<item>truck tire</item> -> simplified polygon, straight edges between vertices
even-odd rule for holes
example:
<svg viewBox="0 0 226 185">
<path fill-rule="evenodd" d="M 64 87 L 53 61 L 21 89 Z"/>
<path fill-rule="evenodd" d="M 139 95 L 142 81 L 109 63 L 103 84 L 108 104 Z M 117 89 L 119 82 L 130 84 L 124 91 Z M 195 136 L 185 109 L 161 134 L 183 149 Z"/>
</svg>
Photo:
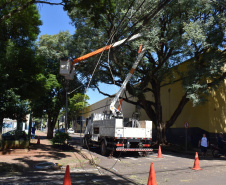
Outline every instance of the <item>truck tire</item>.
<svg viewBox="0 0 226 185">
<path fill-rule="evenodd" d="M 107 147 L 104 140 L 101 142 L 101 148 L 100 146 L 101 151 L 101 155 L 106 156 L 107 155 L 109 151 L 108 152 Z"/>
</svg>

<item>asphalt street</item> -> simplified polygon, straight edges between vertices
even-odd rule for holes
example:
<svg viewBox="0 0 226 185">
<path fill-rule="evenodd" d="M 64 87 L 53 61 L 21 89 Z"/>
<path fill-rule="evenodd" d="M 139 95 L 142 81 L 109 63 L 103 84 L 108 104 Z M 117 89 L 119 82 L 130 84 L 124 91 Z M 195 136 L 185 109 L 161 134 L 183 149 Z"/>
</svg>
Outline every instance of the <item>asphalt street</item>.
<svg viewBox="0 0 226 185">
<path fill-rule="evenodd" d="M 111 158 L 99 154 L 99 149 L 94 147 L 89 150 L 84 149 L 80 146 L 81 136 L 75 134 L 70 144 L 77 148 L 80 148 L 80 154 L 82 157 L 73 159 L 82 165 L 70 166 L 70 175 L 72 184 L 89 184 L 124 185 L 147 184 L 151 162 L 153 162 L 155 171 L 156 178 L 158 185 L 198 185 L 202 184 L 209 185 L 226 185 L 226 158 L 213 158 L 212 156 L 208 156 L 205 158 L 199 157 L 200 166 L 203 170 L 192 170 L 194 163 L 195 155 L 188 155 L 169 152 L 162 150 L 163 158 L 157 158 L 157 153 L 155 152 L 147 156 L 141 156 L 136 153 L 117 153 Z M 63 184 L 63 179 L 64 179 L 66 163 L 65 163 L 63 168 L 59 170 L 44 170 L 40 171 L 30 170 L 25 172 L 1 174 L 0 179 L 0 184 L 5 185 L 13 184 L 11 185 L 21 184 L 25 185 L 32 184 Z M 90 155 L 89 160 L 94 159 L 92 164 L 85 162 L 87 153 Z M 46 161 L 50 160 L 51 154 L 45 157 Z M 67 155 L 61 155 L 67 157 L 71 153 L 67 153 Z M 73 164 L 70 160 L 67 164 Z"/>
</svg>

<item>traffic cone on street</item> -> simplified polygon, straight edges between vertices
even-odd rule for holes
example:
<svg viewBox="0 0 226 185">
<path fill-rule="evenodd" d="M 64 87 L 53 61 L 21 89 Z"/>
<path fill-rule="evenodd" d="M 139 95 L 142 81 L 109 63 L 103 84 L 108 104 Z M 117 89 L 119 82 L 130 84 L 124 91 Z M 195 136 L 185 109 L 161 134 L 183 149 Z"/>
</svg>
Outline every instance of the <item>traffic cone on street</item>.
<svg viewBox="0 0 226 185">
<path fill-rule="evenodd" d="M 199 161 L 198 152 L 196 152 L 194 164 L 194 167 L 191 169 L 196 170 L 202 170 L 200 167 Z"/>
<path fill-rule="evenodd" d="M 157 158 L 163 158 L 161 150 L 161 146 L 159 145 L 158 155 Z"/>
<path fill-rule="evenodd" d="M 154 165 L 152 161 L 151 163 L 149 175 L 148 181 L 147 185 L 157 185 L 156 176 L 155 177 Z"/>
<path fill-rule="evenodd" d="M 65 173 L 63 185 L 71 185 L 71 181 L 70 174 L 69 165 L 67 165 L 66 168 L 66 172 Z"/>
<path fill-rule="evenodd" d="M 40 136 L 38 136 L 38 139 L 37 144 L 40 144 Z"/>
</svg>

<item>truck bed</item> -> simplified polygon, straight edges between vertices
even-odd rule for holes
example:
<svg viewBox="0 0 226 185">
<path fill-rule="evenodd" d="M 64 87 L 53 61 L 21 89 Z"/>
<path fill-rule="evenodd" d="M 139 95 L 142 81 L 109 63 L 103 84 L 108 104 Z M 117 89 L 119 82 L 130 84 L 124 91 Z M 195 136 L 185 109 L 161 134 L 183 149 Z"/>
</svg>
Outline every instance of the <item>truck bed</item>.
<svg viewBox="0 0 226 185">
<path fill-rule="evenodd" d="M 96 141 L 97 139 L 97 137 L 105 137 L 124 138 L 143 138 L 148 139 L 152 138 L 152 122 L 150 121 L 140 121 L 141 128 L 133 127 L 125 127 L 123 121 L 123 119 L 116 119 L 118 118 L 114 119 L 104 120 L 93 121 L 92 127 L 93 133 L 92 132 L 93 138 L 92 140 Z"/>
</svg>

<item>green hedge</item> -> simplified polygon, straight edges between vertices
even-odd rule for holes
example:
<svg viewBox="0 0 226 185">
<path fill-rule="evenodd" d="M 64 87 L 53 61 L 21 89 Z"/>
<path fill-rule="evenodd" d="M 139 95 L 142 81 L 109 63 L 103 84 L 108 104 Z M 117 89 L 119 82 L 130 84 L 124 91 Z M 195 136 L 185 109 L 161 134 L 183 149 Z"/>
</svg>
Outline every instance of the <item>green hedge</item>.
<svg viewBox="0 0 226 185">
<path fill-rule="evenodd" d="M 57 132 L 51 141 L 52 141 L 53 144 L 65 144 L 65 141 L 71 139 L 71 138 L 68 133 Z"/>
<path fill-rule="evenodd" d="M 0 143 L 1 150 L 10 149 L 20 149 L 29 148 L 29 141 L 25 140 L 1 140 Z"/>
</svg>

